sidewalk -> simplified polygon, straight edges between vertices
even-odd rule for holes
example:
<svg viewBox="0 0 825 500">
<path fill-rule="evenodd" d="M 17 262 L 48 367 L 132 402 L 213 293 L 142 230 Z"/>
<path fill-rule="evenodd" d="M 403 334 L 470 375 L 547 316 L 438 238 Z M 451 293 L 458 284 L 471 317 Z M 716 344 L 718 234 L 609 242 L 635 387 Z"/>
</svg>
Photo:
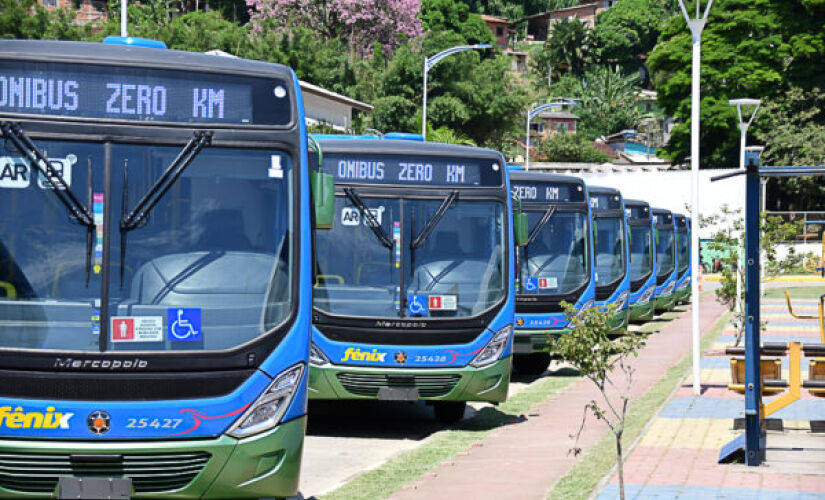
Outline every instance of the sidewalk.
<svg viewBox="0 0 825 500">
<path fill-rule="evenodd" d="M 733 429 L 733 418 L 744 416 L 744 397 L 727 389 L 730 378 L 730 362 L 723 349 L 735 341 L 733 328 L 727 327 L 702 359 L 702 396 L 694 397 L 689 383 L 685 384 L 664 407 L 627 459 L 625 465 L 626 499 L 657 499 L 664 498 L 695 499 L 761 499 L 808 500 L 825 498 L 825 434 L 811 434 L 809 421 L 825 419 L 825 399 L 813 397 L 803 389 L 800 400 L 769 417 L 783 419 L 784 431 L 767 431 L 767 463 L 759 467 L 717 464 L 719 449 L 744 431 Z M 788 313 L 783 299 L 764 299 L 761 307 L 762 319 L 768 321 L 767 330 L 762 333 L 762 342 L 786 342 L 792 340 L 817 343 L 820 338 L 818 320 L 794 320 Z M 618 497 L 617 479 L 613 477 L 611 483 L 598 495 L 598 500 L 612 500 Z M 807 314 L 815 313 L 817 300 L 794 300 L 794 305 Z M 803 381 L 807 376 L 809 359 L 802 359 Z M 788 359 L 783 358 L 783 379 L 788 379 Z"/>
<path fill-rule="evenodd" d="M 462 498 L 485 499 L 544 499 L 556 481 L 565 475 L 579 459 L 568 452 L 575 442 L 571 437 L 579 428 L 585 405 L 591 400 L 600 398 L 600 394 L 589 380 L 582 380 L 536 406 L 524 422 L 504 427 L 490 434 L 479 446 L 475 446 L 420 478 L 414 484 L 391 497 L 395 499 L 449 499 Z M 653 386 L 668 370 L 691 351 L 691 314 L 685 313 L 678 319 L 665 326 L 661 332 L 650 336 L 646 345 L 634 362 L 636 370 L 631 400 L 638 398 Z M 607 427 L 589 416 L 578 444 L 584 452 L 598 442 L 608 431 Z M 711 294 L 706 294 L 701 305 L 701 330 L 706 332 L 724 311 Z"/>
</svg>

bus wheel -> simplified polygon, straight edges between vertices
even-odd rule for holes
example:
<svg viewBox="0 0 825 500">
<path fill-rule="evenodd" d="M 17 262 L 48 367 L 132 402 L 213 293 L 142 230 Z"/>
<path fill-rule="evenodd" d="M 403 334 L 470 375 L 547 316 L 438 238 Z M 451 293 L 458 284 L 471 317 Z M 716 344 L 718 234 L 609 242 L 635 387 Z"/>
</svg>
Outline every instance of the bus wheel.
<svg viewBox="0 0 825 500">
<path fill-rule="evenodd" d="M 541 352 L 522 355 L 515 355 L 513 358 L 513 363 L 516 370 L 519 374 L 528 375 L 539 375 L 543 373 L 548 369 L 551 359 L 550 353 Z"/>
<path fill-rule="evenodd" d="M 437 421 L 444 424 L 455 424 L 463 418 L 466 407 L 466 402 L 444 401 L 434 401 L 433 405 L 435 416 Z"/>
</svg>

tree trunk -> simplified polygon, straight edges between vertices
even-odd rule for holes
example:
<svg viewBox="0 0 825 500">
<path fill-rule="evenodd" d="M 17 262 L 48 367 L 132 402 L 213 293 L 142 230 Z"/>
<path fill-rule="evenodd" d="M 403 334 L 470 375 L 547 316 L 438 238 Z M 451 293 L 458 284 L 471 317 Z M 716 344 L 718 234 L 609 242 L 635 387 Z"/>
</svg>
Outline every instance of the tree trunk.
<svg viewBox="0 0 825 500">
<path fill-rule="evenodd" d="M 617 467 L 617 471 L 619 483 L 619 494 L 620 500 L 625 500 L 624 478 L 623 475 L 623 460 L 621 439 L 622 433 L 618 433 L 616 436 Z"/>
</svg>

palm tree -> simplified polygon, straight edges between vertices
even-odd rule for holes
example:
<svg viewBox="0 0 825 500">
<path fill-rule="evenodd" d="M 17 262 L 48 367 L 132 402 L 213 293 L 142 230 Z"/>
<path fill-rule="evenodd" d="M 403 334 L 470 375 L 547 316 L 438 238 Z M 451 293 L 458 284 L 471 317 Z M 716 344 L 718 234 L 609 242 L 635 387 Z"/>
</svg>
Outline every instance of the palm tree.
<svg viewBox="0 0 825 500">
<path fill-rule="evenodd" d="M 554 68 L 565 68 L 576 76 L 582 75 L 590 47 L 591 38 L 589 29 L 586 24 L 576 18 L 559 20 L 550 25 L 550 35 L 545 43 L 545 51 L 549 52 L 549 60 Z"/>
</svg>

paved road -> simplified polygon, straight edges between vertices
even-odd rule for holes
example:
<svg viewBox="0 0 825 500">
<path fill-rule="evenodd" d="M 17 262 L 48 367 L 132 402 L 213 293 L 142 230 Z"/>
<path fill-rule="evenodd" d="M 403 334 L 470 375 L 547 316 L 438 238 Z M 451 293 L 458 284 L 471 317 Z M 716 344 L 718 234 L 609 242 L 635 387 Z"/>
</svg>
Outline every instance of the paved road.
<svg viewBox="0 0 825 500">
<path fill-rule="evenodd" d="M 398 454 L 420 445 L 434 433 L 447 428 L 435 421 L 432 408 L 421 402 L 335 401 L 312 401 L 310 405 L 308 430 L 305 442 L 300 491 L 305 499 L 320 495 L 333 489 L 363 472 L 377 467 Z M 537 379 L 515 376 L 511 382 L 509 395 L 515 395 Z M 482 408 L 490 405 L 486 403 L 471 403 L 463 419 L 469 418 Z"/>
</svg>

